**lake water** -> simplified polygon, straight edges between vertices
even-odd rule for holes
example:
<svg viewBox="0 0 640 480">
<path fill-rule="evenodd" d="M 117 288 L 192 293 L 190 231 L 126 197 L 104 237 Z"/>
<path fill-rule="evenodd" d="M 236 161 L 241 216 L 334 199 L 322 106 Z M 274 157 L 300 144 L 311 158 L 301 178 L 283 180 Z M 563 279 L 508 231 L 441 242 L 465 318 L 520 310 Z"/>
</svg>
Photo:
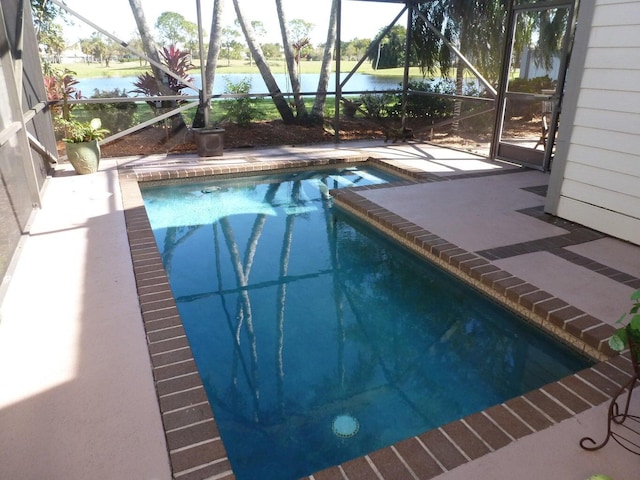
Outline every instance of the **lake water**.
<svg viewBox="0 0 640 480">
<path fill-rule="evenodd" d="M 343 88 L 344 92 L 353 91 L 393 90 L 401 88 L 402 78 L 397 76 L 384 77 L 375 75 L 361 74 L 355 73 Z M 136 80 L 136 76 L 124 77 L 83 78 L 79 79 L 78 89 L 82 91 L 84 96 L 89 97 L 93 95 L 95 89 L 102 90 L 125 89 L 128 93 L 135 88 L 133 84 Z M 246 78 L 250 79 L 252 87 L 250 93 L 254 94 L 269 93 L 260 74 L 217 74 L 215 78 L 213 94 L 225 94 L 227 82 L 237 83 Z M 300 77 L 302 92 L 317 92 L 319 74 L 303 74 Z M 284 73 L 272 73 L 283 93 L 291 92 L 291 88 L 288 75 Z M 328 91 L 335 91 L 335 74 L 331 74 Z M 196 86 L 201 86 L 201 78 L 199 74 L 192 75 Z M 186 89 L 182 92 L 188 95 L 197 94 L 190 89 Z M 342 80 L 347 77 L 347 72 L 341 75 Z"/>
</svg>

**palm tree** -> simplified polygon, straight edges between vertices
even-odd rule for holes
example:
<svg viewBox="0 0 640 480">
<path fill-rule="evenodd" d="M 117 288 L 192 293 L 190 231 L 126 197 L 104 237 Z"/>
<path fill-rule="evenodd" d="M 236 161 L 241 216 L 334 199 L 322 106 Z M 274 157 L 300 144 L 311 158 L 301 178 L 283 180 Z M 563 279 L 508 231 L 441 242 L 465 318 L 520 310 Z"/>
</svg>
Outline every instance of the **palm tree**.
<svg viewBox="0 0 640 480">
<path fill-rule="evenodd" d="M 251 24 L 246 21 L 245 16 L 240 6 L 239 0 L 233 0 L 234 9 L 235 9 L 238 22 L 242 30 L 248 45 L 251 54 L 255 61 L 261 75 L 279 113 L 285 124 L 292 124 L 295 120 L 292 110 L 287 102 L 270 70 Z"/>
<path fill-rule="evenodd" d="M 282 0 L 276 0 L 276 5 L 280 29 L 283 42 L 283 48 L 293 94 L 294 96 L 294 102 L 298 118 L 302 118 L 306 117 L 306 109 L 300 90 L 300 83 L 298 73 L 296 66 L 296 58 L 288 29 L 284 10 L 282 7 Z"/>
<path fill-rule="evenodd" d="M 222 8 L 223 0 L 215 0 L 213 10 L 210 35 L 208 49 L 205 66 L 201 65 L 202 87 L 200 103 L 193 122 L 193 127 L 205 127 L 208 119 L 208 111 L 210 107 L 210 99 L 212 92 L 219 55 L 221 48 L 223 32 L 222 25 Z"/>
<path fill-rule="evenodd" d="M 144 54 L 151 60 L 150 64 L 156 84 L 156 91 L 163 95 L 175 95 L 175 91 L 171 90 L 168 85 L 165 85 L 162 81 L 166 74 L 157 66 L 161 63 L 158 48 L 154 41 L 147 23 L 142 5 L 140 0 L 128 0 L 141 38 Z M 186 127 L 183 119 L 180 114 L 176 114 L 171 118 L 172 122 L 171 125 L 174 132 L 179 131 Z M 177 101 L 165 102 L 169 109 L 177 107 Z"/>
<path fill-rule="evenodd" d="M 141 0 L 128 0 L 141 38 L 144 53 L 156 63 L 160 63 L 160 59 L 157 46 L 154 41 L 142 7 Z M 152 63 L 150 64 L 153 74 L 159 85 L 161 85 L 165 73 Z"/>
<path fill-rule="evenodd" d="M 333 0 L 331 7 L 330 17 L 323 57 L 315 100 L 311 113 L 312 119 L 316 121 L 322 121 L 323 117 L 324 108 L 326 101 L 329 80 L 336 41 L 337 31 L 337 26 L 338 0 Z"/>
</svg>

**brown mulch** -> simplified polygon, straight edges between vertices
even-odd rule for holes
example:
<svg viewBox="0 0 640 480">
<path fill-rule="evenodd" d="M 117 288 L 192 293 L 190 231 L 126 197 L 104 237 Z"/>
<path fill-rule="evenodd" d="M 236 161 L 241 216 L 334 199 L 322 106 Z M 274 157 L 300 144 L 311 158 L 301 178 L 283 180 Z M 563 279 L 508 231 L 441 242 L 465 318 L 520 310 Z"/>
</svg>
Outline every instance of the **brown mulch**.
<svg viewBox="0 0 640 480">
<path fill-rule="evenodd" d="M 253 122 L 248 126 L 240 126 L 233 124 L 224 124 L 224 149 L 243 149 L 276 146 L 301 145 L 324 143 L 332 141 L 334 137 L 332 129 L 321 125 L 285 125 L 281 120 Z M 156 153 L 196 153 L 196 147 L 192 133 L 188 128 L 175 133 L 163 127 L 154 126 L 126 136 L 121 139 L 106 144 L 101 147 L 102 155 L 106 157 L 134 155 L 144 155 Z M 384 133 L 380 127 L 362 122 L 341 122 L 340 140 L 384 138 Z"/>
<path fill-rule="evenodd" d="M 323 125 L 286 125 L 280 120 L 273 121 L 256 121 L 244 127 L 233 124 L 224 124 L 224 150 L 258 148 L 278 146 L 305 145 L 332 142 L 336 137 L 329 121 Z M 147 155 L 161 153 L 193 153 L 197 151 L 192 132 L 187 127 L 175 133 L 162 126 L 153 126 L 101 146 L 101 150 L 103 157 L 110 157 L 136 155 Z M 456 134 L 445 129 L 440 129 L 432 135 L 429 121 L 411 119 L 411 140 L 428 141 L 454 147 L 467 148 L 479 146 L 490 141 L 489 133 L 476 133 L 472 129 Z M 340 123 L 340 141 L 374 139 L 393 141 L 403 141 L 397 136 L 400 131 L 398 122 L 386 125 L 366 119 L 356 119 L 341 118 Z M 64 155 L 64 144 L 59 141 L 59 153 Z"/>
</svg>

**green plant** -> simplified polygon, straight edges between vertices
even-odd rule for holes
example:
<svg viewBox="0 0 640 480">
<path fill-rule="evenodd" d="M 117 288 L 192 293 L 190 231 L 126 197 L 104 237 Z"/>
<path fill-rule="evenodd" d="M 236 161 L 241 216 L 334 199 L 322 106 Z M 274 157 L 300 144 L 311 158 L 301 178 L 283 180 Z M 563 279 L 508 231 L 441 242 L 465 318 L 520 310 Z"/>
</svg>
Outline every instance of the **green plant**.
<svg viewBox="0 0 640 480">
<path fill-rule="evenodd" d="M 422 81 L 414 80 L 409 82 L 408 87 L 411 92 L 424 92 L 424 94 L 414 93 L 408 96 L 406 110 L 408 116 L 416 118 L 429 118 L 435 121 L 436 120 L 447 118 L 453 116 L 454 104 L 454 100 L 446 97 L 431 94 L 451 95 L 456 93 L 455 82 L 449 79 L 445 79 L 438 81 L 431 79 Z M 401 102 L 401 95 L 398 95 L 398 102 Z"/>
<path fill-rule="evenodd" d="M 62 125 L 64 126 L 65 134 L 63 141 L 70 143 L 75 143 L 88 142 L 94 140 L 102 140 L 109 131 L 109 130 L 102 128 L 101 120 L 98 118 L 94 118 L 89 122 L 83 122 L 76 120 L 61 120 Z"/>
<path fill-rule="evenodd" d="M 369 117 L 376 119 L 389 118 L 394 118 L 398 116 L 397 99 L 393 94 L 387 93 L 383 93 L 381 94 L 363 94 L 360 96 L 360 100 L 364 109 Z"/>
<path fill-rule="evenodd" d="M 70 120 L 71 116 L 71 111 L 74 106 L 68 102 L 71 99 L 79 99 L 84 98 L 80 90 L 75 87 L 79 82 L 74 78 L 75 72 L 66 68 L 62 70 L 51 67 L 50 74 L 44 77 L 45 87 L 48 101 L 53 102 L 51 107 L 53 112 L 56 117 L 60 117 L 65 120 Z"/>
<path fill-rule="evenodd" d="M 136 123 L 136 116 L 137 106 L 135 102 L 115 102 L 113 103 L 89 103 L 85 105 L 83 113 L 87 112 L 84 117 L 78 116 L 82 118 L 89 118 L 98 117 L 101 119 L 103 127 L 112 132 L 122 131 L 131 127 Z M 101 90 L 95 89 L 91 98 L 128 98 L 125 90 L 116 88 L 112 90 Z"/>
<path fill-rule="evenodd" d="M 615 324 L 623 324 L 629 314 L 631 317 L 627 324 L 619 328 L 609 339 L 609 346 L 616 351 L 621 351 L 630 346 L 631 343 L 635 344 L 637 348 L 640 345 L 640 289 L 634 292 L 631 296 L 632 304 L 629 313 L 624 313 Z M 640 357 L 640 350 L 635 353 Z"/>
<path fill-rule="evenodd" d="M 225 93 L 239 96 L 231 100 L 224 100 L 221 105 L 226 112 L 225 119 L 235 123 L 240 126 L 247 126 L 256 116 L 255 99 L 247 96 L 251 90 L 251 81 L 247 76 L 238 82 L 226 81 L 226 86 Z"/>
</svg>

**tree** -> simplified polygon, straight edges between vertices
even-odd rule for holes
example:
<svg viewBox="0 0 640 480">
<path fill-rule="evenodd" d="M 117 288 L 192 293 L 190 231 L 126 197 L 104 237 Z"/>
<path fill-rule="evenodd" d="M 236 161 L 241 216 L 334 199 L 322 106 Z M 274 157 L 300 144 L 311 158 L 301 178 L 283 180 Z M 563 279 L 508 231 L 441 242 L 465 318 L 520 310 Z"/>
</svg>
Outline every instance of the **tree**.
<svg viewBox="0 0 640 480">
<path fill-rule="evenodd" d="M 212 93 L 215 76 L 215 72 L 218 64 L 218 60 L 222 42 L 222 24 L 223 0 L 214 0 L 213 10 L 211 24 L 211 29 L 205 65 L 201 66 L 201 74 L 204 77 L 202 83 L 201 98 L 193 125 L 195 127 L 206 127 L 208 119 L 210 107 L 210 97 Z M 204 72 L 202 72 L 204 66 Z"/>
<path fill-rule="evenodd" d="M 187 20 L 184 16 L 175 12 L 168 11 L 160 14 L 155 24 L 155 28 L 157 29 L 164 44 L 179 45 L 192 51 L 197 43 L 198 28 L 196 24 Z"/>
<path fill-rule="evenodd" d="M 38 43 L 43 46 L 49 58 L 53 58 L 55 63 L 60 63 L 60 56 L 66 47 L 66 43 L 62 33 L 62 27 L 58 24 L 53 24 L 45 30 L 40 32 Z"/>
<path fill-rule="evenodd" d="M 160 60 L 157 47 L 147 23 L 143 8 L 142 9 L 141 0 L 129 0 L 130 5 L 139 33 L 145 55 L 155 62 L 160 64 Z M 153 64 L 151 64 L 153 75 L 158 83 L 161 84 L 164 74 L 160 68 Z"/>
<path fill-rule="evenodd" d="M 55 62 L 59 62 L 59 57 L 66 46 L 61 27 L 57 20 L 67 21 L 65 16 L 66 12 L 59 7 L 46 0 L 31 0 L 31 5 L 33 16 L 33 20 L 37 38 L 38 44 L 43 45 L 49 58 L 52 58 Z"/>
<path fill-rule="evenodd" d="M 263 52 L 266 58 L 271 59 L 278 59 L 282 57 L 282 46 L 277 43 L 266 43 L 262 45 Z"/>
<path fill-rule="evenodd" d="M 367 52 L 368 48 L 372 41 L 371 39 L 363 39 L 355 38 L 350 41 L 342 41 L 341 46 L 342 59 L 347 60 L 359 60 Z"/>
<path fill-rule="evenodd" d="M 291 33 L 292 44 L 294 51 L 296 64 L 299 70 L 299 63 L 302 55 L 302 51 L 307 47 L 311 45 L 310 38 L 310 34 L 313 29 L 313 24 L 300 19 L 293 19 L 289 24 L 289 29 Z"/>
<path fill-rule="evenodd" d="M 141 40 L 139 36 L 140 35 L 136 35 L 127 42 L 128 45 L 132 48 L 138 51 L 143 52 L 144 48 Z M 144 65 L 147 61 L 143 58 L 138 56 L 139 64 L 140 66 Z M 132 56 L 131 52 L 127 51 L 128 55 Z"/>
<path fill-rule="evenodd" d="M 165 75 L 162 69 L 157 66 L 161 63 L 157 47 L 154 41 L 147 23 L 143 8 L 142 9 L 141 0 L 128 0 L 139 32 L 143 47 L 143 53 L 155 63 L 151 63 L 152 78 L 155 82 L 154 88 L 162 95 L 171 95 L 175 93 L 163 83 L 163 79 Z M 186 127 L 181 115 L 177 114 L 172 117 L 172 130 L 177 131 Z M 176 101 L 165 102 L 170 108 L 178 106 Z"/>
<path fill-rule="evenodd" d="M 225 49 L 227 61 L 227 66 L 230 66 L 231 54 L 232 49 L 235 49 L 236 42 L 235 39 L 239 37 L 240 33 L 236 30 L 230 27 L 224 27 L 222 30 L 222 42 L 221 46 Z"/>
<path fill-rule="evenodd" d="M 412 22 L 414 44 L 423 70 L 431 73 L 439 65 L 441 74 L 446 76 L 451 68 L 455 65 L 456 71 L 456 94 L 462 95 L 465 64 L 460 57 L 456 58 L 444 41 L 430 29 L 424 20 L 424 17 L 467 57 L 474 59 L 474 65 L 481 74 L 490 81 L 497 81 L 499 74 L 500 54 L 503 50 L 506 14 L 505 0 L 494 0 L 483 2 L 471 0 L 433 0 L 418 5 L 415 9 L 423 15 L 414 15 Z M 454 119 L 460 116 L 461 102 L 457 100 L 454 105 Z M 457 122 L 452 125 L 454 131 L 458 126 Z"/>
<path fill-rule="evenodd" d="M 81 39 L 80 42 L 81 51 L 86 55 L 101 63 L 104 62 L 107 68 L 109 66 L 109 62 L 118 52 L 120 48 L 118 44 L 110 39 L 104 40 L 101 34 L 97 32 L 94 32 L 89 39 Z"/>
<path fill-rule="evenodd" d="M 276 0 L 276 5 L 282 40 L 283 40 L 283 49 L 293 95 L 297 118 L 302 119 L 306 119 L 307 115 L 305 102 L 301 95 L 301 91 L 298 68 L 299 56 L 301 49 L 309 43 L 308 36 L 309 30 L 304 30 L 304 22 L 300 20 L 293 21 L 288 25 L 282 4 L 282 0 Z M 294 31 L 290 33 L 290 26 Z"/>
<path fill-rule="evenodd" d="M 55 20 L 67 21 L 66 12 L 65 10 L 52 3 L 47 0 L 31 0 L 31 4 L 33 15 L 33 20 L 38 42 L 42 43 L 43 36 L 46 36 L 52 34 L 52 30 L 56 30 L 57 25 Z"/>
<path fill-rule="evenodd" d="M 242 30 L 248 45 L 251 54 L 255 61 L 261 75 L 279 113 L 285 124 L 289 124 L 293 123 L 295 119 L 292 111 L 288 103 L 284 97 L 277 83 L 270 70 L 263 53 L 260 45 L 257 40 L 255 32 L 251 24 L 248 22 L 240 5 L 240 0 L 233 0 L 234 9 L 235 9 L 238 22 Z"/>
<path fill-rule="evenodd" d="M 315 100 L 312 109 L 311 116 L 314 121 L 319 122 L 323 119 L 324 106 L 325 106 L 331 67 L 335 47 L 337 31 L 337 22 L 338 0 L 333 0 L 331 7 L 329 24 L 320 74 Z"/>
<path fill-rule="evenodd" d="M 374 69 L 384 69 L 402 67 L 405 61 L 406 28 L 398 25 L 391 28 L 379 45 L 378 49 L 370 53 L 369 59 L 371 60 Z"/>
</svg>

